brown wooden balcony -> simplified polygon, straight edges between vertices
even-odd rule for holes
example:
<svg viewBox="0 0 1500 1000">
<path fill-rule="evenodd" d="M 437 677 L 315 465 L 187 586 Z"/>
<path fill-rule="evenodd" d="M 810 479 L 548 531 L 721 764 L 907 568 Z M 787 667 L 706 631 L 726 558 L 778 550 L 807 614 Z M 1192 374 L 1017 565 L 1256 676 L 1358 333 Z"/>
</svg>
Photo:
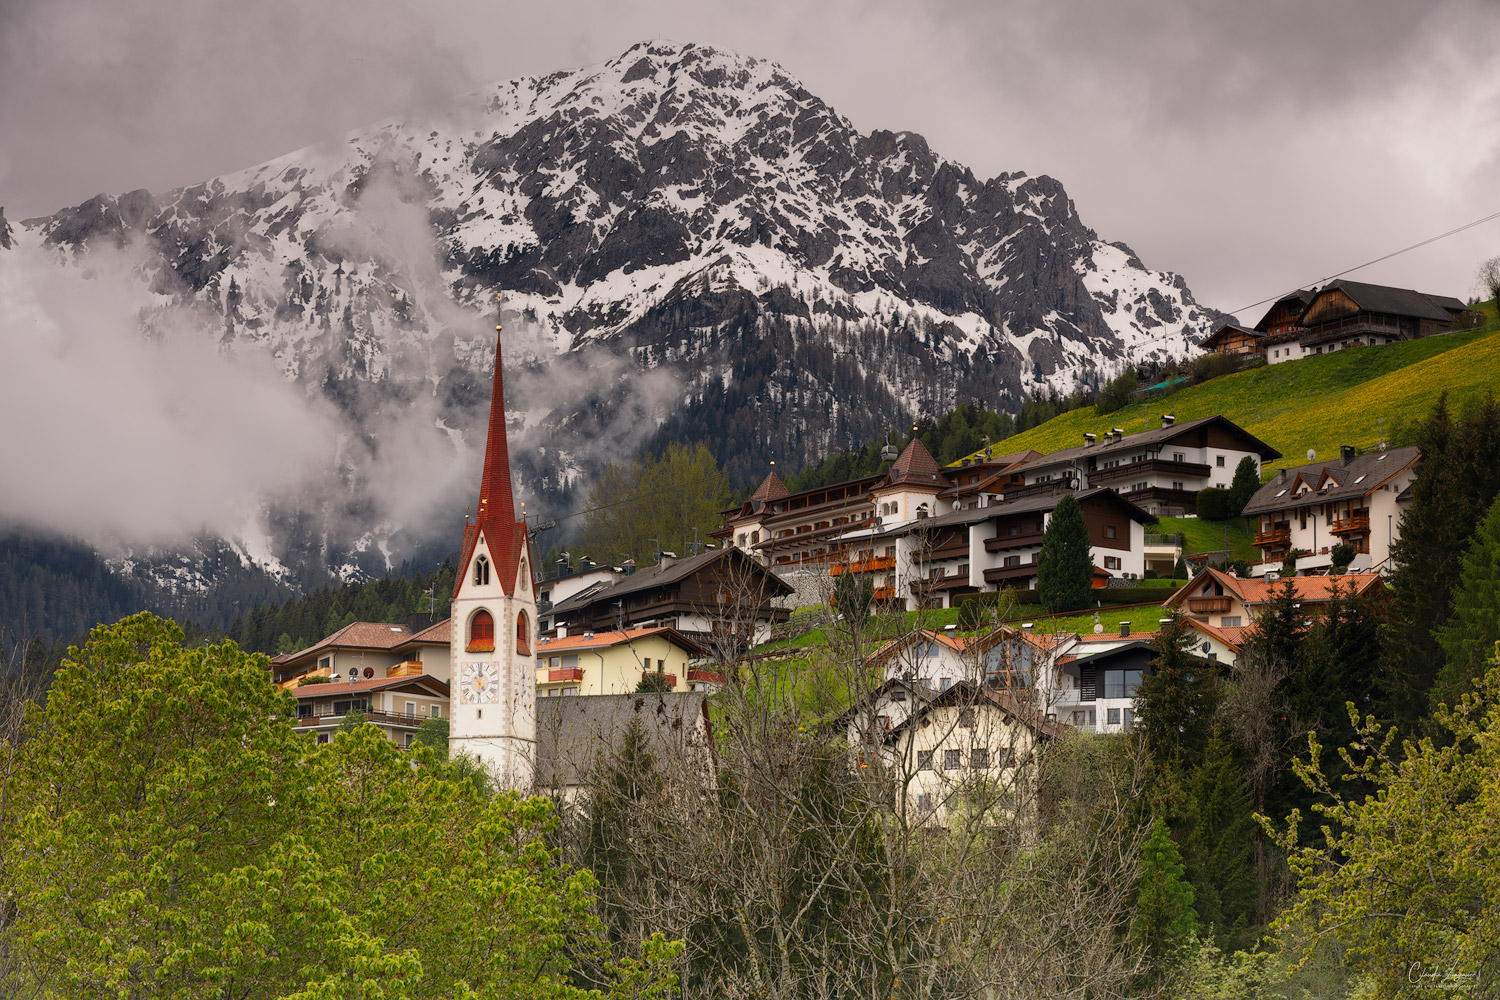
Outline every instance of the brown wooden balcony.
<svg viewBox="0 0 1500 1000">
<path fill-rule="evenodd" d="M 1209 596 L 1189 597 L 1188 602 L 1190 612 L 1196 614 L 1224 613 L 1229 611 L 1231 607 L 1232 597 L 1226 596 Z"/>
<path fill-rule="evenodd" d="M 717 672 L 693 668 L 689 668 L 686 675 L 688 682 L 724 684 L 725 680 L 724 674 Z"/>
<path fill-rule="evenodd" d="M 1099 468 L 1087 473 L 1090 487 L 1103 485 L 1122 479 L 1131 479 L 1151 474 L 1180 476 L 1185 479 L 1194 478 L 1208 478 L 1211 473 L 1211 467 L 1207 464 L 1176 461 L 1158 458 L 1125 463 L 1109 468 Z"/>
<path fill-rule="evenodd" d="M 1334 520 L 1330 525 L 1330 531 L 1336 535 L 1357 535 L 1368 534 L 1370 530 L 1370 518 L 1366 515 L 1357 515 Z"/>
<path fill-rule="evenodd" d="M 909 587 L 914 591 L 938 591 L 970 586 L 968 571 L 934 575 L 926 578 L 920 578 L 909 581 Z"/>
<path fill-rule="evenodd" d="M 1017 548 L 1040 545 L 1044 537 L 1044 531 L 1031 530 L 1012 535 L 998 535 L 992 538 L 985 539 L 985 548 L 987 552 L 997 552 Z"/>
<path fill-rule="evenodd" d="M 985 570 L 983 575 L 986 583 L 994 583 L 1006 580 L 1018 579 L 1035 576 L 1037 572 L 1037 565 L 1034 561 L 1013 566 L 999 567 Z"/>
<path fill-rule="evenodd" d="M 544 681 L 539 675 L 539 679 L 544 683 L 581 682 L 584 668 L 573 668 L 549 669 L 545 671 L 546 676 Z"/>
<path fill-rule="evenodd" d="M 1291 530 L 1289 525 L 1284 527 L 1274 527 L 1267 531 L 1257 532 L 1254 539 L 1255 547 L 1263 549 L 1274 549 L 1289 548 L 1291 541 Z"/>
</svg>

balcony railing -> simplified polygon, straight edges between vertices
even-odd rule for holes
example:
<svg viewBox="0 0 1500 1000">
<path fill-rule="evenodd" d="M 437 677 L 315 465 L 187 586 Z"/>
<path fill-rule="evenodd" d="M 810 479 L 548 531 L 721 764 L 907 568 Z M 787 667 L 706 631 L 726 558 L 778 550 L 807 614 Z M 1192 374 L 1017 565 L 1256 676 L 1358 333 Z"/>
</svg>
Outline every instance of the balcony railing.
<svg viewBox="0 0 1500 1000">
<path fill-rule="evenodd" d="M 423 721 L 432 716 L 422 715 L 405 715 L 376 710 L 361 710 L 366 721 L 381 725 L 391 725 L 416 729 Z M 336 714 L 331 714 L 320 715 L 298 716 L 295 723 L 297 727 L 314 727 L 338 724 L 347 713 Z"/>
<path fill-rule="evenodd" d="M 995 552 L 1035 545 L 1039 545 L 1044 537 L 1044 532 L 1033 530 L 1011 535 L 999 535 L 985 540 L 985 548 L 987 552 Z"/>
<path fill-rule="evenodd" d="M 1164 475 L 1178 475 L 1189 478 L 1207 478 L 1211 472 L 1211 468 L 1208 464 L 1185 462 L 1158 458 L 1125 463 L 1113 467 L 1096 469 L 1088 473 L 1090 487 L 1100 485 L 1119 479 L 1135 477 L 1154 473 Z"/>
<path fill-rule="evenodd" d="M 851 560 L 847 563 L 836 563 L 830 567 L 830 575 L 837 576 L 846 573 L 859 573 L 883 571 L 893 569 L 895 560 L 893 556 L 885 556 Z"/>
<path fill-rule="evenodd" d="M 583 668 L 569 668 L 547 669 L 538 670 L 538 681 L 544 683 L 581 682 L 583 675 Z M 541 675 L 545 674 L 545 678 Z"/>
<path fill-rule="evenodd" d="M 721 684 L 726 681 L 722 673 L 693 668 L 689 668 L 686 675 L 688 683 L 710 683 Z"/>
<path fill-rule="evenodd" d="M 1036 575 L 1038 568 L 1036 562 L 1031 562 L 1010 566 L 992 568 L 984 570 L 983 577 L 987 583 L 993 583 L 1001 580 L 1018 579 Z"/>
<path fill-rule="evenodd" d="M 1184 543 L 1184 536 L 1180 534 L 1165 534 L 1145 533 L 1143 546 L 1150 547 L 1181 547 Z"/>
<path fill-rule="evenodd" d="M 1197 614 L 1222 613 L 1230 610 L 1232 598 L 1225 596 L 1211 596 L 1189 597 L 1188 602 L 1190 611 Z"/>
<path fill-rule="evenodd" d="M 651 671 L 642 671 L 642 682 L 645 682 L 648 678 L 659 679 L 663 682 L 665 687 L 674 688 L 677 686 L 677 674 L 655 672 Z"/>
<path fill-rule="evenodd" d="M 1334 520 L 1330 525 L 1330 531 L 1337 535 L 1356 535 L 1370 533 L 1370 518 L 1366 515 L 1356 515 L 1345 518 Z"/>
<path fill-rule="evenodd" d="M 1290 526 L 1284 527 L 1274 527 L 1267 531 L 1257 532 L 1254 539 L 1255 546 L 1262 549 L 1272 549 L 1289 547 L 1291 542 L 1291 533 Z"/>
</svg>

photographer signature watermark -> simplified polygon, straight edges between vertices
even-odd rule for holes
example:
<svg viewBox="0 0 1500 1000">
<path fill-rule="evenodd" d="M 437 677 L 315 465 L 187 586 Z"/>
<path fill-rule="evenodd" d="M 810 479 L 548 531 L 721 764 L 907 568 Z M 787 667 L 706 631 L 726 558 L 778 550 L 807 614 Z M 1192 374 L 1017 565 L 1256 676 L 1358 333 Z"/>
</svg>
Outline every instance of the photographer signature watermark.
<svg viewBox="0 0 1500 1000">
<path fill-rule="evenodd" d="M 1422 990 L 1461 992 L 1473 992 L 1479 984 L 1479 974 L 1475 972 L 1462 972 L 1455 969 L 1428 965 L 1420 961 L 1412 963 L 1408 968 L 1407 977 L 1408 984 Z"/>
</svg>

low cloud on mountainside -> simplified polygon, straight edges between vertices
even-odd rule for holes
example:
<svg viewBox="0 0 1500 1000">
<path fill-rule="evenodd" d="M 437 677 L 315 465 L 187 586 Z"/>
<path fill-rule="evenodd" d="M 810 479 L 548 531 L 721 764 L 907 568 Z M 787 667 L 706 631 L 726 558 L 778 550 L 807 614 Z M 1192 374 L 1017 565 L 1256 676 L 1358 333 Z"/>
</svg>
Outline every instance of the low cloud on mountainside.
<svg viewBox="0 0 1500 1000">
<path fill-rule="evenodd" d="M 133 270 L 141 260 L 137 251 L 96 250 L 86 268 L 59 268 L 33 250 L 9 251 L 0 272 L 0 340 L 8 346 L 0 374 L 0 420 L 9 430 L 0 440 L 0 519 L 88 538 L 97 543 L 163 541 L 205 529 L 230 535 L 258 516 L 261 496 L 291 489 L 333 467 L 341 430 L 333 413 L 280 378 L 268 358 L 226 356 L 195 326 L 191 312 L 164 310 Z M 155 329 L 149 340 L 141 334 L 144 315 Z"/>
</svg>

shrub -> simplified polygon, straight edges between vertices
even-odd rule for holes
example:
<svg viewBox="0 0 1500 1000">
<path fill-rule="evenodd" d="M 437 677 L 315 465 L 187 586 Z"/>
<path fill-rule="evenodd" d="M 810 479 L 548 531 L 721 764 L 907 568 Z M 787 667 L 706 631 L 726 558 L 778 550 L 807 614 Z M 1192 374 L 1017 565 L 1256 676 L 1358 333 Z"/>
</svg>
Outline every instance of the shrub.
<svg viewBox="0 0 1500 1000">
<path fill-rule="evenodd" d="M 1229 490 L 1217 487 L 1207 487 L 1197 494 L 1197 513 L 1200 519 L 1212 521 L 1223 521 L 1237 514 L 1231 510 L 1231 494 Z"/>
</svg>

